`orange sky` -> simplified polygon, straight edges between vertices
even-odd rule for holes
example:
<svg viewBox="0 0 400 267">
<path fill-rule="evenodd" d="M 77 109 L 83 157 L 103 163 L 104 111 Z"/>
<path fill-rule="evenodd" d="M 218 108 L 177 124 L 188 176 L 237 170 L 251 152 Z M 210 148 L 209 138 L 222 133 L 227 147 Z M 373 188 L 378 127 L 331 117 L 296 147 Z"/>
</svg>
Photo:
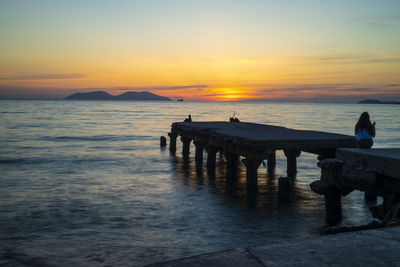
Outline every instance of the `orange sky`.
<svg viewBox="0 0 400 267">
<path fill-rule="evenodd" d="M 253 99 L 321 99 L 340 100 L 372 97 L 400 100 L 400 30 L 399 1 L 366 2 L 362 1 L 336 1 L 332 3 L 316 3 L 312 1 L 287 2 L 263 1 L 178 1 L 151 1 L 147 2 L 119 1 L 112 5 L 106 1 L 89 2 L 5 1 L 0 2 L 0 33 L 2 37 L 0 44 L 0 97 L 63 98 L 74 92 L 103 90 L 115 95 L 129 90 L 148 91 L 175 99 L 180 98 L 187 100 L 217 100 L 230 101 Z"/>
</svg>

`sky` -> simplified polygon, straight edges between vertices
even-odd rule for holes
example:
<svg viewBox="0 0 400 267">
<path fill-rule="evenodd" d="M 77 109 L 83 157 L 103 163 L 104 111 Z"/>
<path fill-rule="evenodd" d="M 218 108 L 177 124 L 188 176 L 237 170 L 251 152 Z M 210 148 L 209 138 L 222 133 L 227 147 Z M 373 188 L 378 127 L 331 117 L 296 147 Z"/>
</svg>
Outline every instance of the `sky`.
<svg viewBox="0 0 400 267">
<path fill-rule="evenodd" d="M 102 90 L 114 95 L 129 91 L 148 91 L 174 99 L 230 101 L 247 100 L 254 101 L 353 102 L 369 98 L 400 101 L 400 0 L 343 0 L 327 1 L 295 0 L 230 1 L 218 0 L 165 0 L 121 1 L 83 0 L 77 1 L 1 0 L 0 8 L 0 98 L 28 98 L 61 99 L 75 92 L 84 92 Z"/>
</svg>

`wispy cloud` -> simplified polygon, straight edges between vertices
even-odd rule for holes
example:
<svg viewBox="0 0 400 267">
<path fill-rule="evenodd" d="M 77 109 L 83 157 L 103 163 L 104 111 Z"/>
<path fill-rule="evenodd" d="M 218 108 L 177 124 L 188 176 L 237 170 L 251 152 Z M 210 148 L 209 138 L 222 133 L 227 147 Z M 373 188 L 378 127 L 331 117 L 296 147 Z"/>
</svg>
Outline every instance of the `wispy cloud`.
<svg viewBox="0 0 400 267">
<path fill-rule="evenodd" d="M 393 89 L 390 88 L 396 86 L 396 83 L 395 86 L 375 86 L 371 87 L 367 86 L 352 84 L 312 84 L 310 85 L 301 85 L 290 87 L 285 87 L 275 88 L 271 86 L 258 90 L 259 94 L 272 95 L 279 95 L 302 97 L 314 96 L 323 95 L 352 95 L 361 93 L 366 95 L 377 94 L 377 93 L 384 94 L 394 94 Z M 400 93 L 394 93 L 399 96 L 400 96 Z"/>
<path fill-rule="evenodd" d="M 187 89 L 206 88 L 210 86 L 208 85 L 200 84 L 198 85 L 192 85 L 174 86 L 168 86 L 150 87 L 145 87 L 147 86 L 139 87 L 128 87 L 130 86 L 124 87 L 116 87 L 110 88 L 108 89 L 115 90 L 131 90 L 135 91 L 142 90 L 182 90 Z"/>
<path fill-rule="evenodd" d="M 0 74 L 0 80 L 48 80 L 69 79 L 78 79 L 87 77 L 86 75 L 74 73 L 68 73 L 48 74 L 27 75 L 15 75 L 7 73 L 8 74 Z"/>
<path fill-rule="evenodd" d="M 380 51 L 373 49 L 366 49 L 369 51 L 381 56 L 391 59 L 397 59 L 398 57 L 385 52 Z"/>
<path fill-rule="evenodd" d="M 400 20 L 400 13 L 396 14 L 394 14 L 383 16 L 369 16 L 356 18 L 351 21 L 354 22 L 358 24 L 371 26 L 379 28 L 387 26 L 393 24 L 398 23 Z"/>
<path fill-rule="evenodd" d="M 368 50 L 371 52 L 375 53 L 375 56 L 371 55 L 372 56 L 364 55 L 338 55 L 318 56 L 310 57 L 311 63 L 315 62 L 316 63 L 343 64 L 347 64 L 370 63 L 400 63 L 400 58 L 392 55 L 374 50 Z M 380 55 L 382 57 L 376 57 L 376 55 Z"/>
</svg>

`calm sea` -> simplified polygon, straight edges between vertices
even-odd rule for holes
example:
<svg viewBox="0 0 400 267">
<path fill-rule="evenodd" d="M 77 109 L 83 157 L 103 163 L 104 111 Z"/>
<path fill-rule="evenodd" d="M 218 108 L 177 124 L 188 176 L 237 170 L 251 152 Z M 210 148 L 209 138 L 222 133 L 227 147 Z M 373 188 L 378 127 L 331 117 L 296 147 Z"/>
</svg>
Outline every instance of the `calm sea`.
<svg viewBox="0 0 400 267">
<path fill-rule="evenodd" d="M 190 113 L 194 120 L 228 120 L 234 111 L 241 121 L 271 124 L 294 128 L 327 131 L 352 135 L 355 123 L 362 111 L 369 111 L 372 120 L 377 122 L 377 134 L 374 147 L 400 147 L 400 105 L 229 103 L 175 102 L 26 101 L 0 101 L 0 264 L 44 265 L 143 265 L 171 259 L 220 250 L 259 245 L 281 240 L 316 235 L 324 225 L 324 198 L 309 190 L 309 183 L 319 178 L 320 172 L 315 155 L 303 153 L 298 160 L 298 173 L 290 201 L 282 202 L 277 197 L 277 177 L 285 175 L 286 163 L 282 153 L 277 153 L 277 167 L 275 175 L 268 176 L 265 166 L 259 168 L 259 185 L 257 194 L 246 194 L 245 171 L 242 165 L 237 183 L 226 183 L 223 159 L 217 159 L 216 179 L 209 179 L 205 169 L 196 172 L 193 152 L 187 164 L 182 159 L 179 142 L 176 156 L 171 156 L 168 149 L 160 149 L 159 137 L 168 133 L 172 122 L 181 121 Z M 372 218 L 360 192 L 354 192 L 343 199 L 344 225 L 358 225 L 368 223 Z"/>
</svg>

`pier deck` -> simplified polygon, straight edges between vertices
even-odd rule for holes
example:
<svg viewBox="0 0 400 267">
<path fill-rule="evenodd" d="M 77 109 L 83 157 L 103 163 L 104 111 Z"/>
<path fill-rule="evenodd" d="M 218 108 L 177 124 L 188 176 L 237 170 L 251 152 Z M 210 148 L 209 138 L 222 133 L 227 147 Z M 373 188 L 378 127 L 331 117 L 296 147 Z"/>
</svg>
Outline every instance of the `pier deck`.
<svg viewBox="0 0 400 267">
<path fill-rule="evenodd" d="M 336 158 L 343 161 L 353 165 L 359 168 L 375 173 L 386 176 L 391 177 L 396 180 L 400 180 L 400 148 L 357 149 L 350 149 L 338 149 L 336 152 Z"/>
<path fill-rule="evenodd" d="M 179 135 L 183 144 L 182 151 L 183 155 L 189 155 L 190 143 L 192 140 L 196 148 L 195 161 L 201 161 L 203 157 L 203 149 L 207 150 L 207 168 L 212 169 L 215 165 L 215 153 L 222 150 L 227 160 L 227 173 L 232 172 L 232 165 L 234 167 L 240 155 L 246 158 L 242 161 L 246 165 L 247 175 L 247 182 L 252 184 L 257 183 L 257 168 L 263 160 L 268 159 L 268 169 L 275 168 L 275 150 L 283 150 L 287 159 L 287 173 L 289 177 L 293 177 L 297 173 L 296 158 L 300 156 L 301 151 L 317 154 L 325 158 L 334 156 L 335 150 L 337 147 L 349 148 L 356 146 L 356 141 L 354 136 L 324 132 L 320 131 L 298 130 L 278 126 L 241 122 L 176 122 L 171 125 L 170 139 L 170 151 L 176 151 L 176 140 Z"/>
<path fill-rule="evenodd" d="M 321 160 L 318 165 L 321 167 L 321 179 L 312 183 L 311 188 L 314 192 L 325 195 L 326 215 L 328 223 L 333 225 L 341 220 L 342 216 L 341 203 L 341 198 L 347 195 L 353 191 L 358 190 L 366 192 L 366 198 L 375 198 L 379 196 L 383 197 L 383 203 L 370 209 L 374 217 L 384 221 L 400 218 L 400 148 L 370 149 L 341 148 L 337 150 L 334 158 Z"/>
</svg>

